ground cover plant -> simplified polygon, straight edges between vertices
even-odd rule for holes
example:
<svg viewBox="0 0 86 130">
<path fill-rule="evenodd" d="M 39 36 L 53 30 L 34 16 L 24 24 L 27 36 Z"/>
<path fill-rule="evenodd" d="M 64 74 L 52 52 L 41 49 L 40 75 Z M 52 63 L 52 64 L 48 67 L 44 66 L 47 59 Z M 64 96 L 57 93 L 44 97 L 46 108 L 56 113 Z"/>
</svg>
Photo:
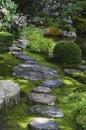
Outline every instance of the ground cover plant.
<svg viewBox="0 0 86 130">
<path fill-rule="evenodd" d="M 8 128 L 10 130 L 29 130 L 28 127 L 27 127 L 33 117 L 40 117 L 40 115 L 38 114 L 31 114 L 29 111 L 29 109 L 30 105 L 34 105 L 34 102 L 33 104 L 31 103 L 28 104 L 27 99 L 27 94 L 31 92 L 33 88 L 38 86 L 44 81 L 34 81 L 34 82 L 29 80 L 19 79 L 12 75 L 12 68 L 19 63 L 23 62 L 17 59 L 8 52 L 6 52 L 0 54 L 0 67 L 2 71 L 0 71 L 0 79 L 10 79 L 14 81 L 20 85 L 21 92 L 21 96 L 19 104 L 13 106 L 8 108 L 4 108 L 1 112 L 2 121 L 4 121 L 4 129 Z M 31 53 L 33 52 L 28 52 L 28 48 L 27 50 L 26 48 L 25 53 L 28 55 L 35 58 L 37 60 L 39 64 L 53 68 L 58 71 L 61 75 L 61 78 L 64 83 L 64 86 L 60 88 L 55 88 L 57 89 L 53 90 L 52 94 L 56 96 L 56 100 L 57 100 L 56 106 L 60 108 L 64 113 L 64 118 L 59 119 L 55 119 L 60 125 L 62 130 L 75 130 L 76 128 L 74 123 L 72 119 L 71 112 L 72 114 L 72 107 L 75 108 L 75 107 L 78 103 L 80 99 L 78 95 L 79 93 L 78 89 L 80 88 L 80 90 L 84 89 L 85 92 L 86 90 L 86 89 L 84 85 L 76 80 L 65 75 L 61 66 L 51 62 L 47 62 L 44 56 L 37 54 Z M 82 125 L 80 127 L 76 127 L 79 129 L 84 127 L 81 127 Z M 82 111 L 80 114 L 82 115 Z M 73 96 L 70 95 L 74 94 L 73 95 Z M 82 96 L 82 93 L 81 94 Z M 77 96 L 74 96 L 75 95 Z"/>
</svg>

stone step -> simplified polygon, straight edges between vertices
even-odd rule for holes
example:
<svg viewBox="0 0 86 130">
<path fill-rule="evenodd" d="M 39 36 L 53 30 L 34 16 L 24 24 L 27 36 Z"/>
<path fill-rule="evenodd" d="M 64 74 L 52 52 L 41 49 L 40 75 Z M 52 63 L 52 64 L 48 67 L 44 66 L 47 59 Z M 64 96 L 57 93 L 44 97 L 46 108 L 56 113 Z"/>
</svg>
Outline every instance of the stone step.
<svg viewBox="0 0 86 130">
<path fill-rule="evenodd" d="M 64 116 L 63 112 L 56 107 L 48 106 L 36 105 L 31 107 L 29 108 L 31 109 L 29 109 L 31 113 L 38 113 L 45 116 L 56 118 L 62 118 Z"/>
<path fill-rule="evenodd" d="M 29 125 L 27 126 L 31 129 L 29 130 L 60 130 L 60 125 L 59 127 L 58 123 L 53 120 L 50 120 L 46 118 L 33 118 Z"/>
<path fill-rule="evenodd" d="M 53 92 L 51 91 L 53 90 L 48 87 L 45 88 L 41 86 L 39 86 L 35 88 L 31 91 L 37 93 L 48 93 Z"/>
<path fill-rule="evenodd" d="M 22 49 L 16 46 L 11 46 L 8 48 L 10 52 L 16 51 L 19 52 L 17 51 L 22 51 Z"/>
<path fill-rule="evenodd" d="M 22 60 L 28 61 L 28 60 L 32 61 L 36 60 L 35 59 L 28 56 L 22 52 L 12 52 L 12 54 L 16 56 L 18 58 Z"/>
<path fill-rule="evenodd" d="M 43 82 L 41 86 L 45 87 L 56 88 L 54 87 L 59 87 L 63 86 L 63 82 L 60 80 L 47 80 Z"/>
<path fill-rule="evenodd" d="M 14 67 L 13 71 L 14 73 L 13 74 L 18 77 L 31 80 L 43 80 L 48 79 L 55 78 L 59 77 L 59 74 L 54 70 L 50 68 L 36 64 L 29 64 L 28 61 L 26 65 L 26 63 L 20 64 L 19 65 Z M 29 61 L 31 60 L 27 57 L 24 59 L 27 59 Z"/>
<path fill-rule="evenodd" d="M 28 100 L 30 101 L 34 101 L 32 102 L 38 103 L 50 105 L 55 105 L 56 99 L 56 97 L 48 94 L 43 93 L 37 94 L 39 93 L 30 93 L 32 94 L 28 94 Z"/>
<path fill-rule="evenodd" d="M 79 73 L 81 73 L 81 71 L 76 69 L 64 69 L 64 72 L 68 74 Z"/>
</svg>

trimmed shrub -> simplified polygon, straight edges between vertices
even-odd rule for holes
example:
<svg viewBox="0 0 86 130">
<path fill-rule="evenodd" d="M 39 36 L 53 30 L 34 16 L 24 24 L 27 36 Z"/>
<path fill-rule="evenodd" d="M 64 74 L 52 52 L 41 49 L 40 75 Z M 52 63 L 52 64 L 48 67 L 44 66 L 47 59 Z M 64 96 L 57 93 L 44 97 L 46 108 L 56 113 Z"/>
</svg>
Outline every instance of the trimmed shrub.
<svg viewBox="0 0 86 130">
<path fill-rule="evenodd" d="M 49 54 L 53 53 L 54 45 L 54 43 L 52 39 L 44 38 L 43 35 L 42 30 L 33 26 L 29 26 L 31 27 L 25 29 L 24 32 L 24 33 L 29 41 L 29 44 L 28 44 L 30 51 L 37 53 L 42 53 Z"/>
<path fill-rule="evenodd" d="M 66 63 L 71 64 L 74 63 L 72 64 L 77 64 L 81 62 L 81 51 L 79 47 L 76 43 L 74 43 L 71 41 L 59 41 L 56 45 L 53 51 L 54 58 L 55 58 L 57 62 Z"/>
<path fill-rule="evenodd" d="M 6 47 L 12 45 L 13 43 L 14 35 L 10 33 L 6 32 L 0 32 L 0 46 Z"/>
</svg>

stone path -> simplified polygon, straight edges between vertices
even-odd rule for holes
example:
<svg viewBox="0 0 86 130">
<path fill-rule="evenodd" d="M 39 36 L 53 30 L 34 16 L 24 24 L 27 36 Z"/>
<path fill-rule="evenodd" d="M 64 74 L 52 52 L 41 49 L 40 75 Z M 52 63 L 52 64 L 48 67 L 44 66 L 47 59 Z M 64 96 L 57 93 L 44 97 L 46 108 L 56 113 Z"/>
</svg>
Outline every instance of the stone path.
<svg viewBox="0 0 86 130">
<path fill-rule="evenodd" d="M 56 118 L 62 118 L 64 116 L 63 112 L 56 107 L 55 106 L 56 101 L 56 97 L 53 95 L 47 93 L 51 93 L 54 88 L 63 86 L 63 82 L 61 80 L 57 79 L 57 80 L 53 78 L 57 78 L 61 76 L 56 72 L 56 71 L 51 68 L 40 65 L 35 61 L 35 59 L 28 56 L 21 51 L 21 50 L 25 48 L 25 46 L 24 47 L 24 48 L 20 46 L 20 43 L 19 44 L 19 45 L 15 46 L 14 49 L 12 47 L 10 48 L 12 53 L 15 57 L 20 59 L 24 62 L 14 67 L 13 71 L 13 75 L 17 77 L 18 77 L 31 80 L 44 80 L 44 82 L 37 87 L 32 90 L 32 93 L 29 93 L 27 98 L 28 100 L 28 102 L 33 102 L 37 105 L 33 106 L 31 106 L 29 110 L 30 110 L 31 113 L 39 113 L 40 115 Z M 56 123 L 54 119 L 52 120 L 47 119 L 49 118 L 33 118 L 29 125 L 27 126 L 31 129 L 29 130 L 60 130 L 58 123 Z M 23 39 L 19 40 L 22 44 L 27 45 L 25 40 L 22 41 L 22 40 Z M 25 44 L 24 43 L 25 41 Z"/>
</svg>

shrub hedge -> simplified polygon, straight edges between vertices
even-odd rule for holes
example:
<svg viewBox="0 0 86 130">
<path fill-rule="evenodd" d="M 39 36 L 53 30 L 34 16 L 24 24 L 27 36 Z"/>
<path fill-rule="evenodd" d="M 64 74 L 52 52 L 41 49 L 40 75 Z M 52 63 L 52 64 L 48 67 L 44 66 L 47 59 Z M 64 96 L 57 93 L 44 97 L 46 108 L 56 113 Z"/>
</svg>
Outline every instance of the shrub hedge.
<svg viewBox="0 0 86 130">
<path fill-rule="evenodd" d="M 72 42 L 73 41 L 59 41 L 56 45 L 53 51 L 53 54 L 56 61 L 62 63 L 66 63 L 71 64 L 74 63 L 72 64 L 77 64 L 81 62 L 81 50 L 77 44 Z"/>
</svg>

